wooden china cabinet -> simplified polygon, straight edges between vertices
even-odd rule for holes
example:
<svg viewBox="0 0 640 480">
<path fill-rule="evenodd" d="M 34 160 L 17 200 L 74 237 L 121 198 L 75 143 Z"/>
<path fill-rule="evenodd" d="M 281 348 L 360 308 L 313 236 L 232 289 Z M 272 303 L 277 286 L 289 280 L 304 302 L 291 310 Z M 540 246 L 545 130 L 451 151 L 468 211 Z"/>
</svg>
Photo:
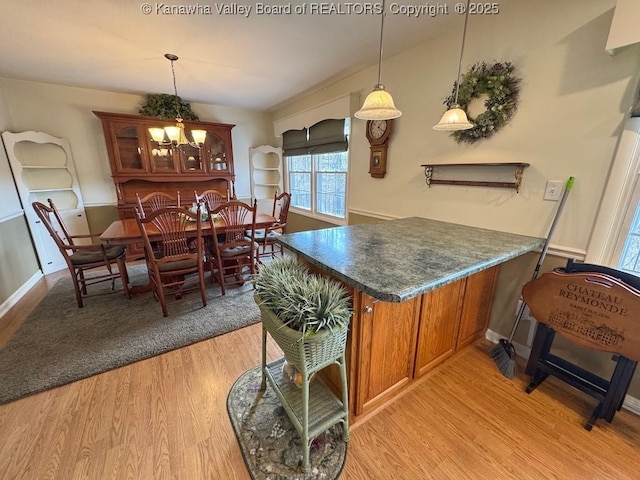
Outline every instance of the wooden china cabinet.
<svg viewBox="0 0 640 480">
<path fill-rule="evenodd" d="M 134 217 L 136 202 L 136 193 L 142 196 L 154 191 L 161 191 L 175 195 L 179 190 L 182 202 L 189 203 L 194 200 L 194 191 L 217 190 L 224 195 L 229 191 L 233 194 L 233 183 L 235 179 L 231 130 L 236 125 L 184 120 L 185 134 L 188 140 L 192 140 L 191 129 L 206 130 L 206 141 L 199 147 L 188 145 L 172 145 L 166 136 L 164 141 L 156 142 L 151 136 L 149 128 L 175 125 L 174 121 L 143 116 L 93 111 L 102 122 L 111 169 L 113 182 L 117 193 L 118 212 L 121 219 Z M 140 253 L 134 248 L 130 253 L 135 257 Z"/>
</svg>

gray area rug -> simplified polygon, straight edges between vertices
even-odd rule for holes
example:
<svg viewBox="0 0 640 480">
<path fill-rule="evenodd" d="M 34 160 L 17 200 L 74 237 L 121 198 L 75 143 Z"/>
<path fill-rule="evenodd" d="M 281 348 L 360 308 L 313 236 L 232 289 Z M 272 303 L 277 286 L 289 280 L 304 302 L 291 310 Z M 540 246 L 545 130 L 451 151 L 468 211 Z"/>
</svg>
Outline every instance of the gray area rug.
<svg viewBox="0 0 640 480">
<path fill-rule="evenodd" d="M 334 480 L 340 476 L 345 465 L 347 450 L 347 443 L 343 441 L 342 428 L 340 424 L 333 426 L 313 440 L 310 450 L 310 471 L 305 474 L 302 470 L 302 451 L 300 437 L 294 427 L 272 388 L 268 386 L 265 391 L 260 391 L 261 377 L 261 370 L 259 366 L 247 371 L 238 378 L 228 394 L 227 403 L 228 413 L 250 476 L 254 480 Z"/>
<path fill-rule="evenodd" d="M 238 288 L 227 288 L 227 294 L 223 297 L 217 285 L 211 284 L 207 275 L 207 307 L 202 307 L 199 291 L 190 293 L 182 303 L 169 305 L 169 316 L 164 319 L 160 306 L 149 292 L 128 299 L 121 293 L 86 298 L 83 309 L 77 307 L 71 279 L 60 279 L 6 345 L 0 349 L 0 404 L 84 378 L 241 328 L 261 321 L 259 310 L 254 301 L 252 284 L 248 283 Z M 145 265 L 128 266 L 131 284 L 145 284 L 147 276 Z M 91 292 L 108 287 L 107 284 L 93 286 Z"/>
</svg>

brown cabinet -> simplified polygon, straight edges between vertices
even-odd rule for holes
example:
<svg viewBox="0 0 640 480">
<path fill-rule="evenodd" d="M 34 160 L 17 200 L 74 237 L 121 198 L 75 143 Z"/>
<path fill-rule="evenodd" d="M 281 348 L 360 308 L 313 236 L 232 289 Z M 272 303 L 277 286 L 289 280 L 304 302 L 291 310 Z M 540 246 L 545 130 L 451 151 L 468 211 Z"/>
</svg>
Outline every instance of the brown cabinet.
<svg viewBox="0 0 640 480">
<path fill-rule="evenodd" d="M 423 294 L 416 354 L 415 376 L 418 377 L 440 364 L 460 349 L 472 343 L 484 335 L 488 325 L 493 300 L 494 288 L 498 267 L 493 267 L 427 293 Z"/>
<path fill-rule="evenodd" d="M 374 408 L 384 401 L 393 392 L 401 388 L 412 380 L 413 366 L 415 351 L 415 342 L 419 316 L 420 296 L 401 303 L 392 303 L 378 301 L 361 292 L 362 297 L 360 313 L 359 344 L 358 386 L 356 397 L 356 415 L 360 415 Z"/>
<path fill-rule="evenodd" d="M 154 140 L 149 129 L 174 125 L 175 122 L 149 117 L 101 112 L 93 112 L 102 122 L 113 179 L 117 194 L 120 218 L 132 217 L 136 201 L 136 192 L 142 196 L 153 191 L 162 191 L 173 194 L 180 190 L 182 201 L 189 202 L 193 200 L 193 191 L 218 190 L 224 195 L 228 190 L 233 192 L 233 183 L 235 179 L 231 130 L 235 125 L 194 121 L 184 121 L 185 133 L 188 140 L 192 141 L 191 129 L 203 130 L 207 132 L 206 139 L 203 145 L 199 146 L 171 144 L 167 136 L 161 143 Z"/>
<path fill-rule="evenodd" d="M 415 375 L 419 376 L 447 359 L 456 351 L 459 328 L 465 289 L 465 278 L 427 293 L 423 295 L 420 317 L 420 326 L 416 354 Z"/>
<path fill-rule="evenodd" d="M 357 422 L 358 418 L 371 412 L 392 399 L 413 381 L 483 335 L 488 325 L 498 267 L 493 267 L 401 303 L 393 303 L 377 301 L 362 292 L 355 292 L 354 307 L 355 311 L 349 347 L 350 395 L 355 399 L 351 404 L 352 422 Z"/>
<path fill-rule="evenodd" d="M 472 343 L 479 338 L 484 335 L 488 325 L 494 294 L 494 290 L 498 267 L 494 267 L 469 276 L 466 280 L 466 285 L 456 349 L 460 349 Z"/>
</svg>

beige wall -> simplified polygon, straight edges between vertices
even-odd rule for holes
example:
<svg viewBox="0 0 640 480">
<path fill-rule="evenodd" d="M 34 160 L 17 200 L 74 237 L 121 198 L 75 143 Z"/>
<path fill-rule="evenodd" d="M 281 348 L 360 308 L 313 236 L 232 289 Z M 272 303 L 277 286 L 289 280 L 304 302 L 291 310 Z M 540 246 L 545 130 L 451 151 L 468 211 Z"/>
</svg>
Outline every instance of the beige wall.
<svg viewBox="0 0 640 480">
<path fill-rule="evenodd" d="M 512 0 L 502 5 L 500 15 L 470 17 L 463 64 L 465 68 L 476 62 L 511 61 L 517 66 L 522 82 L 519 109 L 510 125 L 489 139 L 472 145 L 455 143 L 446 133 L 431 130 L 443 112 L 442 102 L 451 90 L 457 71 L 462 24 L 456 30 L 383 61 L 382 79 L 403 114 L 396 122 L 389 149 L 388 172 L 384 179 L 372 179 L 368 173 L 369 147 L 364 134 L 365 122 L 353 119 L 350 154 L 349 209 L 355 213 L 402 217 L 417 216 L 536 236 L 545 236 L 550 226 L 557 203 L 542 200 L 546 180 L 565 180 L 570 176 L 576 176 L 576 183 L 553 241 L 556 245 L 584 251 L 587 245 L 622 123 L 633 99 L 638 79 L 640 46 L 628 47 L 613 57 L 604 51 L 615 0 L 539 0 L 535 2 Z M 521 191 L 492 188 L 435 185 L 427 189 L 421 163 L 524 162 L 532 164 L 525 172 Z M 349 92 L 360 92 L 363 99 L 376 79 L 377 68 L 373 66 L 276 111 L 275 117 L 280 118 Z"/>
</svg>

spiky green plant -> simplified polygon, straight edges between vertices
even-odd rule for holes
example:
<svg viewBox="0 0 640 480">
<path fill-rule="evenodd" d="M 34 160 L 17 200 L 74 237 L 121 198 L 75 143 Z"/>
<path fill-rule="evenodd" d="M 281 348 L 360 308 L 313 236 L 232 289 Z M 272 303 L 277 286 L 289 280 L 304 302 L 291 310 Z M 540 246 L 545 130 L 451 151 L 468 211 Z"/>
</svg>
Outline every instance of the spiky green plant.
<svg viewBox="0 0 640 480">
<path fill-rule="evenodd" d="M 255 288 L 263 303 L 277 315 L 284 324 L 293 329 L 299 330 L 305 335 L 310 335 L 327 329 L 331 331 L 347 327 L 352 314 L 348 292 L 341 284 L 328 278 L 311 274 L 307 268 L 291 257 L 281 257 L 261 266 L 258 274 L 254 281 Z"/>
</svg>

